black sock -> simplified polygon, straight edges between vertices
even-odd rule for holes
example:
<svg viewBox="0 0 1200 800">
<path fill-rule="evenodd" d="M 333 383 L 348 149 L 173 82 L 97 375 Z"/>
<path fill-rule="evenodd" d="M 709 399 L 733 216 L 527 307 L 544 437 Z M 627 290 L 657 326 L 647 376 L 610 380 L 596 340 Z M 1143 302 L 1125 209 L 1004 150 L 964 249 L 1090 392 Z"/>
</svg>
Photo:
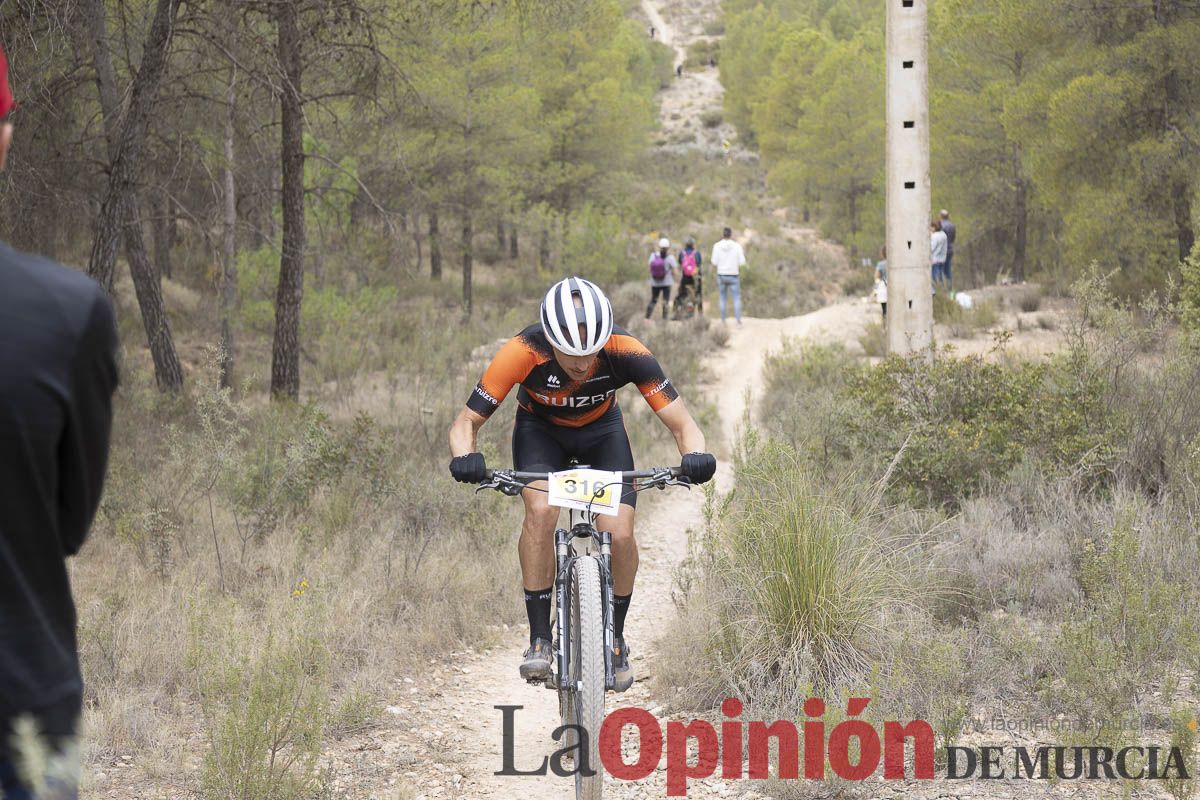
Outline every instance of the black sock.
<svg viewBox="0 0 1200 800">
<path fill-rule="evenodd" d="M 614 637 L 623 637 L 623 631 L 625 620 L 629 607 L 632 594 L 622 596 L 613 594 L 614 614 Z"/>
<path fill-rule="evenodd" d="M 550 618 L 553 590 L 553 586 L 544 589 L 532 591 L 526 589 L 524 592 L 525 602 L 530 629 L 530 644 L 532 645 L 537 638 L 551 640 L 551 631 Z"/>
</svg>

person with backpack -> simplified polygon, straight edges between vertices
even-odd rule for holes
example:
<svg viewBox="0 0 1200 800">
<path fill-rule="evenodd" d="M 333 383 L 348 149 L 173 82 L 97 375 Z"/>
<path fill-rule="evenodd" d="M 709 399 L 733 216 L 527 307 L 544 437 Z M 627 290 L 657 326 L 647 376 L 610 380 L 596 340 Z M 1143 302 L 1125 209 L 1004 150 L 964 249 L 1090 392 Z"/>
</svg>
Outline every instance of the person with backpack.
<svg viewBox="0 0 1200 800">
<path fill-rule="evenodd" d="M 658 241 L 658 249 L 650 255 L 649 262 L 651 298 L 646 310 L 645 318 L 650 319 L 661 293 L 663 304 L 663 317 L 664 321 L 668 319 L 671 294 L 671 289 L 675 283 L 675 277 L 678 266 L 676 259 L 669 251 L 670 243 L 668 238 L 664 237 Z"/>
<path fill-rule="evenodd" d="M 679 253 L 677 258 L 681 274 L 678 295 L 676 302 L 682 312 L 689 301 L 693 302 L 695 308 L 702 312 L 701 275 L 702 255 L 700 251 L 696 249 L 694 238 L 689 236 L 684 247 Z"/>
</svg>

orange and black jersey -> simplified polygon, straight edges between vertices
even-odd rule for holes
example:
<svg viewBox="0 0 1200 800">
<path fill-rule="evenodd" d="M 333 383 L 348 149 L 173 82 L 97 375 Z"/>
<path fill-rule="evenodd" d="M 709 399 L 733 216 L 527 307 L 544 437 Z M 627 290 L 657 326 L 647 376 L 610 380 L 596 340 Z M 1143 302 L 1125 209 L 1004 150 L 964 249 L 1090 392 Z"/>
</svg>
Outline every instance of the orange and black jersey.
<svg viewBox="0 0 1200 800">
<path fill-rule="evenodd" d="M 597 420 L 616 404 L 615 392 L 626 384 L 634 383 L 653 410 L 659 411 L 679 396 L 664 374 L 657 360 L 642 343 L 622 329 L 614 326 L 612 335 L 593 363 L 593 367 L 585 378 L 577 381 L 568 377 L 554 358 L 552 349 L 539 324 L 534 324 L 510 339 L 495 355 L 467 402 L 468 408 L 485 417 L 490 416 L 515 385 L 519 385 L 518 402 L 521 408 L 554 424 L 570 427 L 581 427 Z"/>
</svg>

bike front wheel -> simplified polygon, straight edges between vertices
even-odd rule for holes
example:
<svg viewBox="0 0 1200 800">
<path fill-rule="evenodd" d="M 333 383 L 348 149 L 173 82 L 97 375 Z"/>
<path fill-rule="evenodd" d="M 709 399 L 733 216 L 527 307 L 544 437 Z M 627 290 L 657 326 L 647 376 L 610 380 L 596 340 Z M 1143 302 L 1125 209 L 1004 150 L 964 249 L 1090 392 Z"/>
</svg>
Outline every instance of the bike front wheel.
<svg viewBox="0 0 1200 800">
<path fill-rule="evenodd" d="M 579 753 L 593 774 L 586 777 L 580 769 L 576 770 L 576 797 L 580 800 L 601 800 L 603 785 L 603 771 L 599 756 L 599 736 L 604 717 L 604 704 L 606 684 L 604 649 L 605 645 L 600 569 L 598 559 L 591 557 L 580 557 L 573 563 L 571 578 L 571 638 L 569 674 L 573 690 L 562 705 L 564 724 L 579 725 L 586 733 L 586 747 L 581 747 Z"/>
</svg>

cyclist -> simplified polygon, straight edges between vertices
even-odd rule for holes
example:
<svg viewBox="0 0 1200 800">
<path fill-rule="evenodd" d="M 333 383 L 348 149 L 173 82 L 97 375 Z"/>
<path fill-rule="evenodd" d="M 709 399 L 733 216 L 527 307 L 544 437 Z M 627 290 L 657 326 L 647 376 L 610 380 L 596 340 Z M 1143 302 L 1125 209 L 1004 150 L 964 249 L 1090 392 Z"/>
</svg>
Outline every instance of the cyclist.
<svg viewBox="0 0 1200 800">
<path fill-rule="evenodd" d="M 674 437 L 680 451 L 682 473 L 693 483 L 707 482 L 715 473 L 716 459 L 707 451 L 704 436 L 652 353 L 638 340 L 614 324 L 611 304 L 597 285 L 576 276 L 554 283 L 541 304 L 541 321 L 524 329 L 499 349 L 449 431 L 452 476 L 460 482 L 477 483 L 485 479 L 485 459 L 476 449 L 476 434 L 514 386 L 519 386 L 511 450 L 515 470 L 552 472 L 565 468 L 572 457 L 596 469 L 622 471 L 634 469 L 633 455 L 616 398 L 617 389 L 632 382 Z M 548 505 L 544 480 L 522 492 L 526 512 L 518 545 L 531 640 L 519 670 L 525 680 L 541 680 L 549 675 L 553 658 L 550 621 L 556 562 L 553 537 L 560 509 Z M 633 533 L 636 495 L 628 483 L 623 486 L 619 516 L 600 516 L 596 527 L 611 532 L 614 605 L 614 683 L 617 691 L 625 691 L 634 681 L 623 630 L 638 566 L 638 552 Z"/>
</svg>

